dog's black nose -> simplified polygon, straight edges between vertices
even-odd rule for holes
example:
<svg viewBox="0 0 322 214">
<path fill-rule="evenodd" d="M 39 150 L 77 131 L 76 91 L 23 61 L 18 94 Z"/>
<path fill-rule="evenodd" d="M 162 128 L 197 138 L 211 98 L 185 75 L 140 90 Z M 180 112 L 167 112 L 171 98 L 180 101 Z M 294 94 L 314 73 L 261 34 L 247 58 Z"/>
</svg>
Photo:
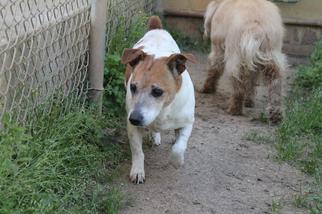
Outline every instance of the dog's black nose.
<svg viewBox="0 0 322 214">
<path fill-rule="evenodd" d="M 130 116 L 129 118 L 129 122 L 130 121 L 132 125 L 139 126 L 141 126 L 143 122 L 143 117 L 141 113 L 137 111 L 133 111 Z"/>
</svg>

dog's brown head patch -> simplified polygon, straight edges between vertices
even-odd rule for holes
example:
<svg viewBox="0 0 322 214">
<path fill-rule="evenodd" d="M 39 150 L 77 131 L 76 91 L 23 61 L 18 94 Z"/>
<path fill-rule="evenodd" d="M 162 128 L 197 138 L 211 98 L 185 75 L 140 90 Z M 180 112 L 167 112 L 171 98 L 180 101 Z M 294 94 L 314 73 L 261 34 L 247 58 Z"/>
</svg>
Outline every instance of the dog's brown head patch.
<svg viewBox="0 0 322 214">
<path fill-rule="evenodd" d="M 162 96 L 165 102 L 166 103 L 170 103 L 173 99 L 177 91 L 181 88 L 182 80 L 181 74 L 186 70 L 186 62 L 189 61 L 195 63 L 196 61 L 195 57 L 191 54 L 173 54 L 168 57 L 162 57 L 155 60 L 153 55 L 149 55 L 145 53 L 140 49 L 125 49 L 121 62 L 128 64 L 126 72 L 126 84 L 128 84 L 129 77 L 133 74 L 133 76 L 130 84 L 135 85 L 137 90 L 151 90 L 151 95 L 153 96 L 154 90 L 156 87 L 159 91 L 162 91 Z"/>
</svg>

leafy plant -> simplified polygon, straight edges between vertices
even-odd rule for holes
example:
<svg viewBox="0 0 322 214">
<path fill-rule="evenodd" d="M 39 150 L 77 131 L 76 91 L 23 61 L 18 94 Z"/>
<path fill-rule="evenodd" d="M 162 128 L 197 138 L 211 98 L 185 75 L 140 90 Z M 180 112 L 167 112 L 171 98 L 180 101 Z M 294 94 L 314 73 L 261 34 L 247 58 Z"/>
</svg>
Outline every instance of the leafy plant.
<svg viewBox="0 0 322 214">
<path fill-rule="evenodd" d="M 125 66 L 120 64 L 121 56 L 120 54 L 116 53 L 112 54 L 109 54 L 106 58 L 106 64 L 104 73 L 105 87 L 104 85 L 105 91 L 105 95 L 104 106 L 106 109 L 106 113 L 110 115 L 120 115 L 125 112 L 124 111 L 125 97 L 124 74 L 125 70 Z"/>
<path fill-rule="evenodd" d="M 144 13 L 139 13 L 137 16 L 132 18 L 130 23 L 123 17 L 119 17 L 119 22 L 117 26 L 111 26 L 116 28 L 115 32 L 110 39 L 107 54 L 105 60 L 104 80 L 105 94 L 105 99 L 104 106 L 106 109 L 107 114 L 116 116 L 124 114 L 125 108 L 124 109 L 125 99 L 125 89 L 124 80 L 125 66 L 120 63 L 123 52 L 125 48 L 130 48 L 146 33 L 147 29 L 147 24 L 148 16 Z"/>
</svg>

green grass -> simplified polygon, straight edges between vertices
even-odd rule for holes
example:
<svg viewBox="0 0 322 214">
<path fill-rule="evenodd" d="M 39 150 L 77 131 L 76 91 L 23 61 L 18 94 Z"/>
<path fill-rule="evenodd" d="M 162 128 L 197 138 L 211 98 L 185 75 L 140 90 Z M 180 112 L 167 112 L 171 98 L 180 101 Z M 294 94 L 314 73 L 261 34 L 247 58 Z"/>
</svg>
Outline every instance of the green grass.
<svg viewBox="0 0 322 214">
<path fill-rule="evenodd" d="M 318 43 L 315 50 L 312 54 L 310 58 L 310 65 L 302 66 L 300 66 L 296 74 L 295 85 L 295 89 L 299 90 L 310 91 L 317 88 L 322 88 L 322 73 L 321 75 L 322 67 L 322 43 Z"/>
<path fill-rule="evenodd" d="M 274 138 L 271 136 L 267 134 L 264 134 L 253 131 L 250 132 L 245 134 L 242 138 L 242 139 L 254 142 L 258 144 L 273 143 L 274 143 Z"/>
<path fill-rule="evenodd" d="M 322 88 L 312 91 L 312 96 L 304 98 L 297 98 L 294 100 L 290 101 L 286 117 L 278 129 L 277 133 L 278 143 L 276 147 L 278 151 L 278 157 L 283 160 L 293 160 L 300 166 L 302 170 L 310 174 L 321 172 L 322 168 L 322 92 Z"/>
<path fill-rule="evenodd" d="M 119 210 L 123 207 L 125 202 L 123 194 L 119 191 L 115 189 L 114 189 L 108 194 L 107 199 L 105 205 L 105 210 L 108 210 L 108 213 L 111 214 L 117 214 Z"/>
<path fill-rule="evenodd" d="M 297 72 L 292 92 L 287 102 L 285 118 L 278 128 L 276 134 L 277 141 L 276 146 L 278 159 L 287 161 L 301 169 L 302 171 L 311 175 L 315 178 L 317 184 L 312 187 L 312 193 L 304 193 L 302 198 L 294 199 L 297 201 L 296 204 L 300 204 L 310 209 L 312 213 L 322 213 L 322 44 L 318 44 L 310 59 L 310 65 L 300 67 Z"/>
<path fill-rule="evenodd" d="M 283 207 L 281 201 L 279 200 L 273 200 L 272 203 L 271 208 L 271 212 L 274 213 L 279 213 L 279 212 L 282 208 Z"/>
<path fill-rule="evenodd" d="M 112 189 L 108 182 L 115 172 L 120 161 L 127 157 L 127 151 L 119 144 L 112 143 L 107 140 L 116 133 L 105 133 L 104 127 L 113 127 L 120 122 L 106 118 L 97 117 L 88 109 L 78 107 L 65 115 L 61 115 L 61 106 L 56 104 L 51 112 L 35 121 L 32 126 L 24 128 L 9 120 L 8 115 L 3 119 L 4 129 L 0 133 L 0 213 L 117 213 L 117 209 L 121 206 L 123 200 L 119 193 Z"/>
<path fill-rule="evenodd" d="M 293 204 L 295 204 L 293 205 L 299 208 L 306 208 L 307 202 L 307 198 L 303 195 L 296 195 L 294 198 Z"/>
</svg>

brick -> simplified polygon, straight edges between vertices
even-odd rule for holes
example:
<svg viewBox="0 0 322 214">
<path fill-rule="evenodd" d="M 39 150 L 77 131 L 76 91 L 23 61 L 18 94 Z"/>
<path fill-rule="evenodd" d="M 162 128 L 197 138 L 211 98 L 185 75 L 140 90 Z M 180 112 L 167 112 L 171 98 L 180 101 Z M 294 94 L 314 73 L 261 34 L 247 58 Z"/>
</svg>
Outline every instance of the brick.
<svg viewBox="0 0 322 214">
<path fill-rule="evenodd" d="M 320 39 L 318 35 L 317 30 L 313 29 L 306 29 L 304 32 L 302 40 L 302 44 L 305 45 L 311 45 L 315 43 Z"/>
</svg>

